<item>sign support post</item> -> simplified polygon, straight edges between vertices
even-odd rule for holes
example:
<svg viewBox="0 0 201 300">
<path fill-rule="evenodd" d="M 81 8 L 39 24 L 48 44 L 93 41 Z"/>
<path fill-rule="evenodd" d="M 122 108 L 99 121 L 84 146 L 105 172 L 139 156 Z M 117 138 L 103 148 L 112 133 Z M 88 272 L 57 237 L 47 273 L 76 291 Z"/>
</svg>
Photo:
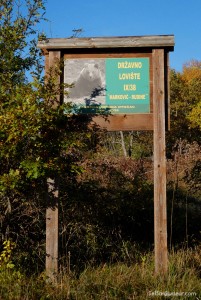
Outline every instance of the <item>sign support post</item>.
<svg viewBox="0 0 201 300">
<path fill-rule="evenodd" d="M 46 213 L 46 270 L 47 276 L 51 279 L 52 283 L 56 281 L 56 277 L 58 273 L 58 255 L 59 233 L 58 229 L 59 225 L 58 196 L 59 198 L 58 182 L 58 178 L 47 178 L 47 201 L 46 206 L 47 204 Z M 59 61 L 61 57 L 60 51 L 50 51 L 48 56 L 46 56 L 45 65 L 45 71 L 47 77 L 49 72 L 50 68 L 54 68 Z M 54 108 L 58 106 L 60 101 L 60 95 L 58 95 L 56 100 L 53 99 L 51 104 Z M 60 82 L 60 75 L 56 80 L 59 85 Z"/>
<path fill-rule="evenodd" d="M 167 250 L 167 224 L 166 201 L 166 158 L 165 135 L 165 96 L 164 73 L 164 49 L 154 49 L 153 52 L 153 106 L 154 134 L 154 232 L 155 254 L 155 274 L 166 274 L 168 265 Z"/>
</svg>

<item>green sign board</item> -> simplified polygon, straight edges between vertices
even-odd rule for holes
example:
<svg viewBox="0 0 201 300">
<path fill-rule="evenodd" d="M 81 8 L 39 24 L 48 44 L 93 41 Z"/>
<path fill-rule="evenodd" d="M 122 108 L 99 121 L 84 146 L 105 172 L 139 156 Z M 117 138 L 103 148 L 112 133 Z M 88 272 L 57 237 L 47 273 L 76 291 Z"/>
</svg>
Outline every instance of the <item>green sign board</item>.
<svg viewBox="0 0 201 300">
<path fill-rule="evenodd" d="M 73 88 L 69 89 L 69 96 L 67 100 L 72 102 L 75 107 L 75 112 L 82 113 L 98 113 L 121 114 L 150 113 L 150 97 L 149 58 L 141 57 L 143 58 L 108 58 L 104 59 L 100 58 L 94 59 L 78 59 L 66 60 L 64 76 L 66 84 L 73 82 Z"/>
</svg>

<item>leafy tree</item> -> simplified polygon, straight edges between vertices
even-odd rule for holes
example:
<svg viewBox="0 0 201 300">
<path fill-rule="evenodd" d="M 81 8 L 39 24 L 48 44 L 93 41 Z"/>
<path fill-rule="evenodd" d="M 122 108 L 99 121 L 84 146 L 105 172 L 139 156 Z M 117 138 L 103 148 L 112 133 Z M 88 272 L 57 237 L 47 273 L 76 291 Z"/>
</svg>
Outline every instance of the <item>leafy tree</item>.
<svg viewBox="0 0 201 300">
<path fill-rule="evenodd" d="M 170 140 L 182 139 L 186 139 L 190 141 L 200 141 L 200 134 L 199 124 L 200 120 L 199 115 L 199 111 L 201 95 L 201 67 L 200 62 L 192 61 L 184 65 L 183 70 L 181 73 L 171 69 L 170 84 L 171 114 L 171 131 L 169 136 Z"/>
<path fill-rule="evenodd" d="M 200 126 L 199 109 L 201 97 L 201 66 L 200 62 L 192 60 L 184 65 L 181 73 L 171 69 L 170 84 L 171 116 L 171 129 L 167 136 L 167 142 L 168 158 L 172 158 L 168 162 L 168 204 L 172 207 L 169 211 L 169 218 L 171 224 L 170 245 L 173 235 L 173 240 L 178 242 L 180 238 L 186 235 L 185 239 L 187 244 L 194 239 L 195 242 L 200 236 L 194 222 L 200 218 L 200 200 L 199 183 L 200 147 Z"/>
<path fill-rule="evenodd" d="M 192 103 L 192 108 L 189 114 L 188 119 L 190 120 L 192 128 L 193 127 L 197 127 L 201 130 L 201 62 L 199 61 L 193 60 L 189 62 L 190 63 L 184 65 L 183 72 L 183 77 L 189 89 L 189 95 L 191 99 Z"/>
<path fill-rule="evenodd" d="M 44 2 L 43 0 L 25 0 L 19 2 L 11 0 L 2 0 L 0 6 L 0 52 L 1 88 L 2 88 L 1 93 L 8 91 L 9 88 L 13 88 L 12 84 L 21 82 L 26 79 L 25 72 L 31 70 L 34 66 L 37 70 L 37 65 L 41 70 L 41 65 L 39 65 L 39 52 L 36 47 L 37 25 L 42 19 L 45 11 Z"/>
<path fill-rule="evenodd" d="M 48 177 L 60 177 L 73 179 L 73 176 L 82 171 L 78 164 L 82 154 L 82 150 L 90 137 L 86 130 L 79 125 L 79 136 L 76 119 L 70 115 L 71 105 L 65 104 L 53 108 L 51 103 L 57 101 L 57 95 L 63 91 L 64 86 L 58 83 L 56 79 L 60 72 L 60 63 L 49 71 L 47 78 L 43 78 L 41 73 L 43 68 L 40 54 L 36 46 L 39 35 L 35 27 L 43 18 L 45 9 L 43 0 L 27 0 L 20 3 L 13 0 L 2 0 L 0 6 L 0 135 L 0 198 L 1 240 L 11 238 L 18 242 L 18 249 L 21 245 L 23 260 L 29 251 L 33 258 L 43 251 L 42 241 L 44 237 L 45 219 L 44 215 L 45 205 L 46 181 Z"/>
</svg>

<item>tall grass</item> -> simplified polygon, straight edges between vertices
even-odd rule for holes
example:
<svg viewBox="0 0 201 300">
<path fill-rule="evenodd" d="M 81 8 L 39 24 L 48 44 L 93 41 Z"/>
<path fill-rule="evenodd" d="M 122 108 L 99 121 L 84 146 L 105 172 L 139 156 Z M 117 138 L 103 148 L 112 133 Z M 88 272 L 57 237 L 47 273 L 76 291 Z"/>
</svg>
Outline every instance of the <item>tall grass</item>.
<svg viewBox="0 0 201 300">
<path fill-rule="evenodd" d="M 17 271 L 13 270 L 6 270 L 1 269 L 0 274 L 0 300 L 43 300 L 48 299 L 69 300 L 112 299 L 126 300 L 133 299 L 151 299 L 201 299 L 201 248 L 198 247 L 192 251 L 192 249 L 172 251 L 169 257 L 169 269 L 168 273 L 165 277 L 159 276 L 155 276 L 154 271 L 154 258 L 151 252 L 141 257 L 141 261 L 130 266 L 120 263 L 111 265 L 105 264 L 95 268 L 89 266 L 83 271 L 77 279 L 75 275 L 63 272 L 59 275 L 58 282 L 54 284 L 49 283 L 43 274 L 29 278 Z"/>
</svg>

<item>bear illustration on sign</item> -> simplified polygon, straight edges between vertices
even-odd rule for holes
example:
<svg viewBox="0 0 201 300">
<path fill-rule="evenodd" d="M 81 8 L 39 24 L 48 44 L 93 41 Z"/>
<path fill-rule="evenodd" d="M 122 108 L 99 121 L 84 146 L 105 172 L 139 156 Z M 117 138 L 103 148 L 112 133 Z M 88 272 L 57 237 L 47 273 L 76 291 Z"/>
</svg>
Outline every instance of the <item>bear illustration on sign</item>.
<svg viewBox="0 0 201 300">
<path fill-rule="evenodd" d="M 80 73 L 72 88 L 70 90 L 69 97 L 72 99 L 76 99 L 83 98 L 81 99 L 96 97 L 96 93 L 98 95 L 97 96 L 101 93 L 97 92 L 103 90 L 104 87 L 102 74 L 98 64 L 94 63 L 85 63 L 83 68 Z"/>
</svg>

